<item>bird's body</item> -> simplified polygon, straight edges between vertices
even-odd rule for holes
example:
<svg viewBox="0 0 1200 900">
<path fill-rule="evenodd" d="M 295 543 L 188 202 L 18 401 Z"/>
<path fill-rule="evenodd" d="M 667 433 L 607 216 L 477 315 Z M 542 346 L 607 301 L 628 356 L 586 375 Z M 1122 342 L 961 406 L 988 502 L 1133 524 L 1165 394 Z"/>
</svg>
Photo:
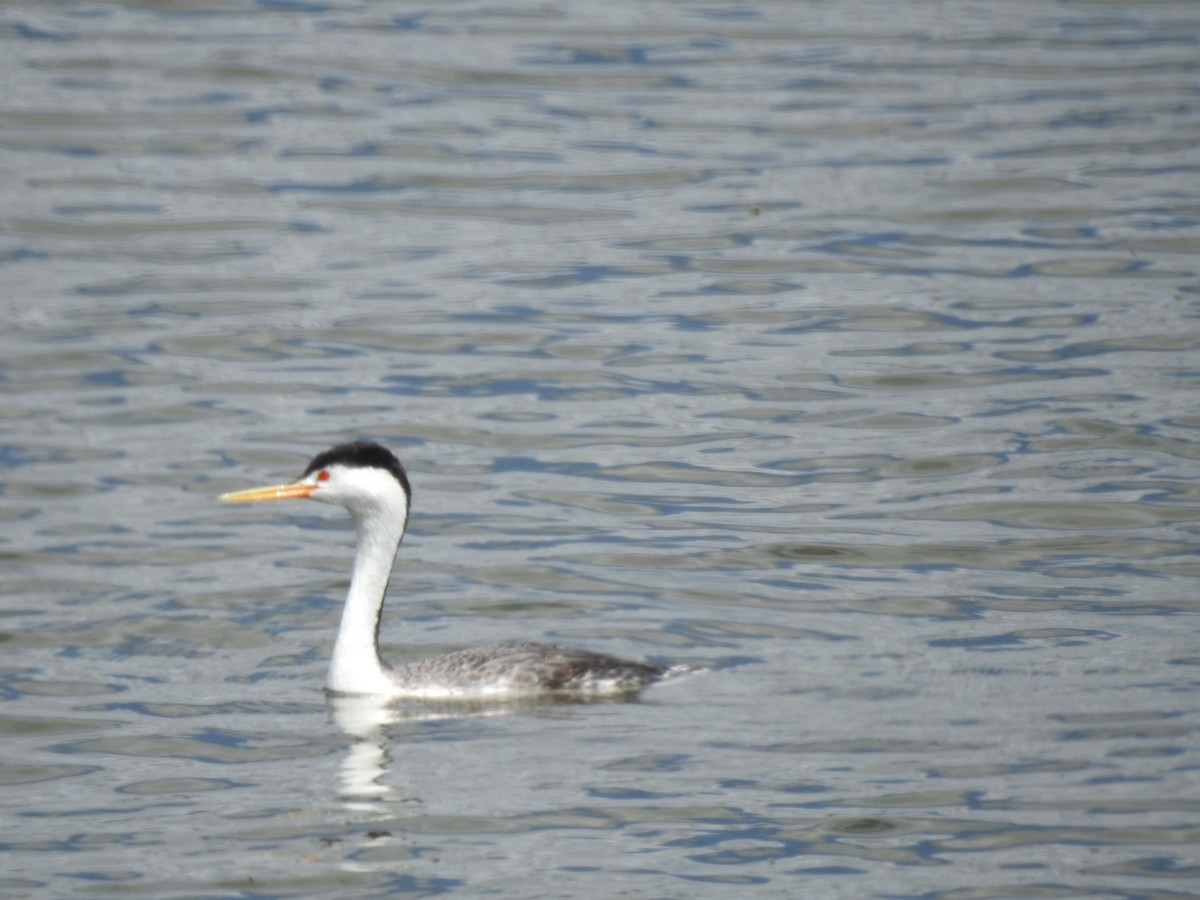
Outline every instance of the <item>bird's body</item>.
<svg viewBox="0 0 1200 900">
<path fill-rule="evenodd" d="M 299 480 L 292 483 L 222 495 L 225 501 L 251 501 L 305 497 L 345 506 L 357 527 L 357 549 L 350 584 L 325 686 L 334 693 L 441 699 L 501 698 L 545 694 L 607 695 L 632 693 L 683 669 L 627 660 L 583 650 L 542 643 L 511 642 L 435 656 L 391 667 L 379 656 L 378 635 L 384 596 L 394 559 L 405 530 L 412 492 L 403 466 L 386 448 L 374 443 L 358 442 L 336 447 L 315 457 Z"/>
<path fill-rule="evenodd" d="M 471 648 L 419 660 L 384 670 L 399 690 L 397 695 L 438 699 L 459 697 L 470 698 L 536 695 L 543 693 L 563 693 L 593 695 L 634 692 L 663 677 L 669 670 L 663 666 L 626 660 L 575 648 L 536 642 L 508 642 L 477 648 Z"/>
</svg>

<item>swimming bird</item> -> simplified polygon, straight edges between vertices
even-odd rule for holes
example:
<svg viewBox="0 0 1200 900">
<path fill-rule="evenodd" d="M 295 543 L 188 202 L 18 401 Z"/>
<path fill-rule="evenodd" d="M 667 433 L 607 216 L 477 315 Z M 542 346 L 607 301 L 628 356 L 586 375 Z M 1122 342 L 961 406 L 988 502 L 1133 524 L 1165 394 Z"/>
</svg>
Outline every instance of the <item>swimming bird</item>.
<svg viewBox="0 0 1200 900">
<path fill-rule="evenodd" d="M 361 441 L 336 446 L 314 457 L 298 480 L 290 483 L 227 493 L 219 498 L 224 501 L 241 502 L 305 498 L 343 506 L 356 524 L 357 544 L 351 579 L 327 675 L 326 688 L 331 693 L 438 699 L 461 698 L 473 699 L 555 694 L 594 696 L 632 693 L 688 668 L 635 661 L 549 643 L 510 642 L 458 651 L 392 666 L 381 660 L 378 637 L 383 604 L 392 566 L 407 525 L 412 492 L 407 473 L 393 452 L 377 443 Z"/>
</svg>

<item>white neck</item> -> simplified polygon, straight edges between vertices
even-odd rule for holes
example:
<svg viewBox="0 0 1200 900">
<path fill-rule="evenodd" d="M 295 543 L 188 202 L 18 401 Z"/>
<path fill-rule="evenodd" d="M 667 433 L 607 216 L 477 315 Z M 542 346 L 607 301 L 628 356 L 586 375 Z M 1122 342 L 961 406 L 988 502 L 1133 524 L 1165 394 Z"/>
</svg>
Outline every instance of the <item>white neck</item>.
<svg viewBox="0 0 1200 900">
<path fill-rule="evenodd" d="M 351 582 L 334 647 L 326 681 L 326 688 L 337 693 L 360 694 L 388 694 L 394 692 L 394 682 L 379 656 L 378 635 L 381 612 L 392 566 L 405 526 L 405 508 L 381 504 L 365 510 L 351 510 L 357 525 L 357 547 Z"/>
</svg>

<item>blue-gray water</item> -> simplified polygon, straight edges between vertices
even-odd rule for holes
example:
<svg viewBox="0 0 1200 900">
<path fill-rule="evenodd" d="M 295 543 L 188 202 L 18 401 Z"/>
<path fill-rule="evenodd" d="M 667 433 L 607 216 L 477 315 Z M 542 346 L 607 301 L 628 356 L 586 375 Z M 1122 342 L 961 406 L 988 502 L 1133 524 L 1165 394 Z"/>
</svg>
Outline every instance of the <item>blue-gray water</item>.
<svg viewBox="0 0 1200 900">
<path fill-rule="evenodd" d="M 1116 897 L 1200 896 L 1200 492 L 1200 6 L 1190 2 L 526 2 L 18 2 L 0 6 L 1 581 L 0 891 L 7 897 Z M 518 636 L 709 668 L 629 703 L 460 707 L 327 705 L 321 686 L 353 547 L 342 511 L 300 502 L 225 508 L 219 492 L 293 477 L 313 453 L 353 436 L 384 440 L 406 461 L 415 486 L 414 519 L 394 575 L 382 636 L 393 659 Z"/>
</svg>

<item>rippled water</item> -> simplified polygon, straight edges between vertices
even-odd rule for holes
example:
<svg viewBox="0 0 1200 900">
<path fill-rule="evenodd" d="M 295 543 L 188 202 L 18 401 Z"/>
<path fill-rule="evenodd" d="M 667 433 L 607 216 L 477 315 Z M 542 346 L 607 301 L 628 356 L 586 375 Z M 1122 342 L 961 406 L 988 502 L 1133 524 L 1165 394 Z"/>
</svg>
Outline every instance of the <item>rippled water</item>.
<svg viewBox="0 0 1200 900">
<path fill-rule="evenodd" d="M 3 686 L 0 888 L 7 896 L 1180 897 L 1200 885 L 1200 652 L 1197 589 L 1200 182 L 1200 9 L 1193 3 L 574 2 L 553 3 L 24 2 L 2 7 L 0 270 L 4 276 L 0 422 Z M 459 706 L 328 703 L 320 690 L 354 540 L 343 513 L 313 504 L 223 508 L 217 493 L 294 476 L 316 451 L 353 436 L 384 440 L 404 458 L 415 485 L 414 520 L 394 576 L 382 636 L 393 659 L 519 636 L 709 669 L 626 703 Z"/>
</svg>

